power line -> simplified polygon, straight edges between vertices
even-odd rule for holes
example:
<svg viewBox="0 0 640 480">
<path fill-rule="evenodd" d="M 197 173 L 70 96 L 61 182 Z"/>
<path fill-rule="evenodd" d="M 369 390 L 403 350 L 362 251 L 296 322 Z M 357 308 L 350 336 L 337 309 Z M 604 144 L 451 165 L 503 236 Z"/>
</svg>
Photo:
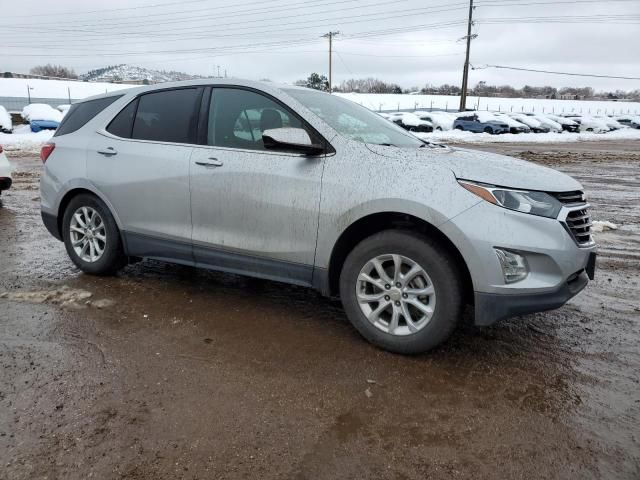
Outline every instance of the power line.
<svg viewBox="0 0 640 480">
<path fill-rule="evenodd" d="M 481 67 L 473 67 L 474 70 L 489 68 L 506 69 L 510 70 L 523 71 L 552 74 L 560 75 L 575 76 L 585 77 L 604 78 L 613 79 L 636 80 L 640 80 L 640 77 L 635 77 L 615 76 L 595 74 L 589 74 L 570 72 L 563 72 L 542 70 L 522 68 L 518 67 L 513 67 L 497 65 L 485 65 Z"/>
<path fill-rule="evenodd" d="M 280 28 L 284 26 L 293 25 L 299 26 L 303 24 L 314 24 L 311 26 L 323 26 L 316 22 L 330 22 L 331 26 L 337 21 L 342 24 L 357 23 L 364 21 L 376 21 L 417 15 L 421 13 L 439 13 L 458 10 L 464 7 L 450 7 L 434 10 L 435 6 L 420 9 L 388 10 L 379 12 L 350 15 L 346 21 L 343 16 L 337 17 L 329 17 L 299 21 L 280 23 L 276 25 L 264 25 L 267 21 L 298 18 L 310 15 L 308 14 L 299 14 L 276 18 L 254 20 L 232 23 L 224 22 L 224 28 L 217 28 L 215 32 L 250 30 L 255 28 L 276 27 L 281 31 L 292 30 Z M 48 34 L 52 31 L 69 32 L 75 35 L 88 33 L 100 36 L 123 35 L 145 36 L 150 34 L 154 36 L 163 36 L 168 32 L 180 32 L 175 35 L 184 36 L 184 27 L 165 29 L 161 35 L 154 30 L 146 31 L 137 30 L 132 32 L 111 30 L 103 32 L 92 30 L 79 29 L 77 24 L 73 29 L 57 29 L 47 28 Z M 33 29 L 33 26 L 22 27 L 13 25 L 3 25 L 2 28 L 21 29 Z M 397 15 L 386 16 L 364 20 L 352 20 L 391 14 L 389 13 L 397 13 Z M 155 27 L 162 23 L 146 22 L 145 27 Z M 232 25 L 244 25 L 249 23 L 260 23 L 256 26 L 236 27 Z M 206 35 L 207 38 L 225 36 L 214 33 Z M 191 28 L 202 28 L 205 26 L 191 26 Z M 390 4 L 388 2 L 384 2 L 376 5 Z M 325 12 L 313 12 L 312 15 Z"/>
</svg>

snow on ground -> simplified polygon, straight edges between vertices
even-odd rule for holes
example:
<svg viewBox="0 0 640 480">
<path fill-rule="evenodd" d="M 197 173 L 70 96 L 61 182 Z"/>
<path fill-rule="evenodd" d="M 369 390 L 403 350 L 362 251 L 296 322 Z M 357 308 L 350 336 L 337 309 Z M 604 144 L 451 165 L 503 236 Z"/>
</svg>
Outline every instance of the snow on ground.
<svg viewBox="0 0 640 480">
<path fill-rule="evenodd" d="M 631 102 L 564 100 L 517 98 L 475 97 L 469 96 L 467 100 L 467 108 L 470 109 L 509 112 L 558 113 L 587 113 L 595 115 L 602 114 L 640 114 L 640 102 Z M 337 93 L 335 94 L 355 102 L 375 111 L 390 111 L 404 109 L 422 110 L 432 108 L 454 110 L 458 109 L 460 96 L 431 95 L 381 94 Z"/>
<path fill-rule="evenodd" d="M 486 133 L 474 133 L 466 131 L 453 130 L 447 131 L 438 131 L 431 133 L 413 133 L 418 137 L 428 141 L 447 143 L 550 143 L 562 143 L 586 141 L 617 140 L 623 140 L 627 139 L 636 140 L 640 140 L 640 129 L 635 129 L 627 128 L 601 134 L 584 132 L 580 133 L 547 133 L 539 134 L 531 133 L 511 134 L 493 135 Z"/>
<path fill-rule="evenodd" d="M 39 154 L 41 146 L 49 140 L 54 134 L 54 130 L 43 130 L 37 133 L 31 132 L 29 125 L 21 125 L 15 127 L 12 134 L 8 134 L 0 133 L 0 144 L 9 155 L 13 154 Z"/>
<path fill-rule="evenodd" d="M 62 100 L 68 100 L 69 96 L 72 100 L 76 100 L 113 91 L 134 87 L 136 85 L 128 85 L 108 83 L 56 80 L 29 79 L 15 78 L 0 78 L 0 97 L 27 97 L 27 91 L 32 98 L 58 98 Z"/>
</svg>

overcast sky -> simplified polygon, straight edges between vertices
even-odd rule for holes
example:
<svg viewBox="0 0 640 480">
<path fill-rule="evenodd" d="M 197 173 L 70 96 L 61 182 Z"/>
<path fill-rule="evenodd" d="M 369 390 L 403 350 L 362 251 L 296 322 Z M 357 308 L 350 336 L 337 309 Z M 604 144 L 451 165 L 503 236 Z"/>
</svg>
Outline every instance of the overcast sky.
<svg viewBox="0 0 640 480">
<path fill-rule="evenodd" d="M 52 63 L 73 67 L 78 73 L 106 65 L 123 63 L 210 76 L 225 69 L 230 76 L 288 82 L 305 77 L 311 72 L 328 73 L 328 41 L 320 35 L 329 31 L 340 31 L 334 43 L 334 84 L 346 78 L 372 76 L 399 83 L 403 87 L 448 83 L 459 84 L 464 57 L 464 43 L 458 40 L 465 35 L 469 1 L 421 0 L 262 0 L 241 3 L 219 0 L 98 0 L 14 1 L 0 0 L 0 71 L 27 72 L 34 65 Z M 550 0 L 476 0 L 474 33 L 478 36 L 472 43 L 471 64 L 476 67 L 492 64 L 538 69 L 621 76 L 640 77 L 640 1 Z M 491 84 L 573 86 L 628 90 L 640 88 L 640 81 L 573 77 L 485 68 L 471 71 L 470 84 L 483 80 Z"/>
</svg>

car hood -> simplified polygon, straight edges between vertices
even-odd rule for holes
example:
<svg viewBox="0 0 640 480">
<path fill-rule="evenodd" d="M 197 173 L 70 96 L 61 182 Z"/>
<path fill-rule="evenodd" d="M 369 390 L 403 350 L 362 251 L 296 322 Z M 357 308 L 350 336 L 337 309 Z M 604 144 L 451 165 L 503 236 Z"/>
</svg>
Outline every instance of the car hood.
<svg viewBox="0 0 640 480">
<path fill-rule="evenodd" d="M 408 156 L 415 156 L 416 162 L 429 162 L 449 168 L 457 178 L 500 186 L 514 188 L 554 192 L 582 190 L 581 184 L 571 177 L 558 171 L 529 162 L 502 155 L 487 152 L 450 147 L 420 148 L 416 150 L 368 144 L 368 148 L 373 152 L 386 157 L 407 159 Z"/>
</svg>

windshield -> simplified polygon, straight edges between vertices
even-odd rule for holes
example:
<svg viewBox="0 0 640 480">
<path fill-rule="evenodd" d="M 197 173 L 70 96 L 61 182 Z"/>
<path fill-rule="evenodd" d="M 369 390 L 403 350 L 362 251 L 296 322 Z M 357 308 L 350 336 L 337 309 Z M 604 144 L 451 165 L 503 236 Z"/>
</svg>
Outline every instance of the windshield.
<svg viewBox="0 0 640 480">
<path fill-rule="evenodd" d="M 297 100 L 341 134 L 349 138 L 360 142 L 381 145 L 389 145 L 398 147 L 415 148 L 422 146 L 424 142 L 387 120 L 373 112 L 351 101 L 329 94 L 309 89 L 282 89 Z"/>
</svg>

